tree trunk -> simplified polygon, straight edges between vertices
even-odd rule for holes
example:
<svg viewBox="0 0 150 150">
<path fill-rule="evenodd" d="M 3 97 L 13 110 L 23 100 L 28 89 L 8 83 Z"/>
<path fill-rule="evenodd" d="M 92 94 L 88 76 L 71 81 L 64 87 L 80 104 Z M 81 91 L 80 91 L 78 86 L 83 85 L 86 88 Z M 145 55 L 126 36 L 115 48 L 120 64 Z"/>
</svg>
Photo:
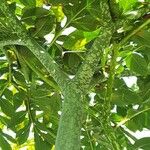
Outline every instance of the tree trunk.
<svg viewBox="0 0 150 150">
<path fill-rule="evenodd" d="M 63 108 L 59 124 L 59 126 L 57 134 L 56 142 L 55 146 L 55 150 L 80 150 L 80 138 L 81 128 L 82 110 L 82 102 L 83 96 L 82 96 L 80 91 L 73 87 L 75 86 L 69 85 L 71 86 L 67 86 L 67 88 L 64 94 L 64 97 Z"/>
</svg>

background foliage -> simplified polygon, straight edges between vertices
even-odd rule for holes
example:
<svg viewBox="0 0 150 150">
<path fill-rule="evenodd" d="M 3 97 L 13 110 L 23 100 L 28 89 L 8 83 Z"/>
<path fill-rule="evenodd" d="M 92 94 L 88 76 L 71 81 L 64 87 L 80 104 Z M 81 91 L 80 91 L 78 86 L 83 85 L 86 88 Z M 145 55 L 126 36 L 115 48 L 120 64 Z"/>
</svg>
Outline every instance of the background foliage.
<svg viewBox="0 0 150 150">
<path fill-rule="evenodd" d="M 49 74 L 47 70 L 33 54 L 26 47 L 18 45 L 8 44 L 4 47 L 1 46 L 3 42 L 9 40 L 11 41 L 16 39 L 16 34 L 12 31 L 10 26 L 6 23 L 5 16 L 1 10 L 0 13 L 0 104 L 1 108 L 0 115 L 0 146 L 3 150 L 20 149 L 24 147 L 28 149 L 45 150 L 54 148 L 55 141 L 63 98 L 60 88 L 54 80 Z M 99 1 L 95 0 L 28 0 L 8 0 L 9 6 L 26 28 L 29 35 L 39 43 L 60 66 L 61 69 L 70 77 L 75 75 L 82 63 L 88 50 L 101 32 L 101 27 L 103 23 L 101 16 L 101 11 L 99 5 Z M 142 131 L 145 128 L 150 130 L 150 37 L 150 26 L 148 25 L 134 35 L 132 38 L 122 45 L 117 55 L 117 59 L 114 72 L 115 74 L 111 100 L 111 114 L 110 119 L 117 136 L 118 142 L 124 149 L 133 150 L 141 148 L 145 150 L 149 149 L 150 137 L 139 139 L 130 134 L 129 130 L 134 132 L 138 130 Z M 102 106 L 105 96 L 108 77 L 111 71 L 110 62 L 113 55 L 110 48 L 105 50 L 100 62 L 93 76 L 91 83 L 91 89 L 87 92 L 89 93 L 84 100 L 85 119 L 82 124 L 82 149 L 89 150 L 111 149 L 109 144 L 108 137 L 104 136 L 101 120 L 105 117 L 102 110 Z M 111 44 L 118 43 L 132 31 L 146 20 L 149 20 L 150 6 L 149 0 L 142 2 L 135 0 L 110 0 L 109 3 L 112 18 L 116 28 L 111 40 Z M 135 76 L 137 80 L 132 86 L 128 86 L 124 79 Z M 74 27 L 75 30 L 72 33 L 64 34 L 69 27 Z M 48 34 L 55 37 L 49 43 L 45 37 Z M 90 93 L 94 93 L 93 100 Z"/>
</svg>

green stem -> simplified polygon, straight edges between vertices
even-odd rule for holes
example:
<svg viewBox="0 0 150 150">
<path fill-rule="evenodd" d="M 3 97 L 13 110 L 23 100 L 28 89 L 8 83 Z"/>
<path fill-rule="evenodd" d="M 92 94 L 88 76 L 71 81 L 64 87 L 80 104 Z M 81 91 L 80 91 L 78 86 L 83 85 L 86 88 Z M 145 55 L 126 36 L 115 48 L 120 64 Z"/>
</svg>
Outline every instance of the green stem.
<svg viewBox="0 0 150 150">
<path fill-rule="evenodd" d="M 150 24 L 150 19 L 147 20 L 142 24 L 130 33 L 125 37 L 123 38 L 119 44 L 120 45 L 121 45 L 125 44 L 128 40 L 142 29 L 149 24 Z"/>
<path fill-rule="evenodd" d="M 9 45 L 25 45 L 24 42 L 23 42 L 18 39 L 13 40 L 15 39 L 8 39 L 10 40 L 7 39 L 5 40 L 0 41 L 0 47 L 3 47 Z"/>
<path fill-rule="evenodd" d="M 117 128 L 124 124 L 135 117 L 141 114 L 142 113 L 143 113 L 150 110 L 150 108 L 146 108 L 146 109 L 140 111 L 134 114 L 133 115 L 126 118 L 120 122 L 119 123 L 116 127 Z"/>
<path fill-rule="evenodd" d="M 125 43 L 133 36 L 142 29 L 150 23 L 150 19 L 149 19 L 146 21 L 141 25 L 134 30 L 128 35 L 123 39 L 121 41 L 119 44 L 114 44 L 113 48 L 112 49 L 112 54 L 113 52 L 110 66 L 110 72 L 108 82 L 107 92 L 107 96 L 109 96 L 109 100 L 110 102 L 110 97 L 112 92 L 113 82 L 115 74 L 115 68 L 117 63 L 116 60 L 117 59 L 119 50 L 124 43 Z"/>
<path fill-rule="evenodd" d="M 110 107 L 109 108 L 108 110 L 110 113 L 110 108 L 111 110 L 110 105 L 111 95 L 112 93 L 113 85 L 115 74 L 115 68 L 117 64 L 117 61 L 116 60 L 118 56 L 120 47 L 117 46 L 119 45 L 114 44 L 114 46 L 112 48 L 112 56 L 111 60 L 110 65 L 109 77 L 107 83 L 107 90 L 105 99 L 106 103 L 108 102 L 108 104 L 105 105 Z"/>
<path fill-rule="evenodd" d="M 89 140 L 91 150 L 95 150 L 94 149 L 92 142 L 91 137 L 88 130 L 87 129 L 86 125 L 84 125 L 84 128 L 87 134 L 87 136 Z M 86 122 L 86 124 L 87 124 L 87 123 Z"/>
<path fill-rule="evenodd" d="M 150 19 L 149 19 L 137 28 L 134 30 L 128 35 L 118 44 L 114 44 L 112 50 L 112 56 L 110 65 L 110 69 L 109 76 L 107 84 L 107 89 L 104 105 L 104 112 L 105 116 L 104 118 L 108 119 L 106 120 L 106 124 L 109 124 L 109 119 L 111 107 L 110 100 L 111 102 L 111 97 L 113 86 L 114 79 L 115 75 L 115 68 L 117 64 L 117 61 L 116 60 L 118 56 L 120 47 L 125 43 L 133 36 L 143 28 L 150 23 Z M 111 139 L 113 146 L 114 144 L 115 149 L 121 149 L 119 148 L 120 146 L 116 143 L 118 142 L 114 142 L 117 140 L 115 136 L 115 134 L 112 130 L 112 138 L 115 138 L 113 142 Z M 131 119 L 131 117 L 129 118 L 128 118 L 121 123 L 119 123 L 119 125 L 120 127 L 120 124 L 124 124 L 127 121 Z M 133 117 L 137 115 L 137 114 L 133 116 L 132 117 Z"/>
</svg>

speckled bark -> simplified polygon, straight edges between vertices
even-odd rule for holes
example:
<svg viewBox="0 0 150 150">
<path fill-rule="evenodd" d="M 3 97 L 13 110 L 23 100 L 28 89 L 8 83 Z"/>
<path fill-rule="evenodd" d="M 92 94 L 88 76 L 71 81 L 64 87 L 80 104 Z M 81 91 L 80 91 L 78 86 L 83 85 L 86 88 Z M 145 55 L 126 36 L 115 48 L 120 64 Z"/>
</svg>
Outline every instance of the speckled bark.
<svg viewBox="0 0 150 150">
<path fill-rule="evenodd" d="M 61 117 L 57 134 L 55 149 L 58 150 L 80 150 L 80 133 L 81 129 L 82 111 L 82 95 L 79 90 L 77 90 L 75 86 L 71 84 L 66 87 L 66 91 L 64 93 L 64 100 L 62 113 Z"/>
<path fill-rule="evenodd" d="M 112 20 L 109 9 L 108 2 L 107 0 L 101 0 L 100 4 L 101 12 L 101 19 L 103 23 L 101 27 L 100 33 L 99 37 L 95 40 L 92 46 L 88 52 L 84 62 L 83 63 L 80 68 L 76 75 L 75 80 L 74 80 L 80 89 L 85 92 L 86 91 L 88 90 L 91 79 L 98 64 L 98 63 L 103 56 L 103 53 L 104 49 L 109 47 L 110 46 L 110 42 L 114 28 L 112 21 Z"/>
<path fill-rule="evenodd" d="M 3 47 L 7 45 L 23 45 L 25 44 L 18 39 L 14 40 L 13 39 L 9 40 L 5 39 L 7 40 L 0 41 L 0 47 Z"/>
</svg>

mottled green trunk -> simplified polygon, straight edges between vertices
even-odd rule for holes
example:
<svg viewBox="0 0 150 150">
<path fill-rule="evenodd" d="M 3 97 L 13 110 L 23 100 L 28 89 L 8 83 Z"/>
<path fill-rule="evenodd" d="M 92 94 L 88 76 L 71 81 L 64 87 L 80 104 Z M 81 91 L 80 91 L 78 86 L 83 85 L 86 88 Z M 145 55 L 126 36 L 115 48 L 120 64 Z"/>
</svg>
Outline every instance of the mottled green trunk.
<svg viewBox="0 0 150 150">
<path fill-rule="evenodd" d="M 80 137 L 82 112 L 82 97 L 81 93 L 77 89 L 72 86 L 68 86 L 64 94 L 64 98 L 62 114 L 61 116 L 58 130 L 57 135 L 55 147 L 55 150 L 80 150 Z"/>
</svg>

